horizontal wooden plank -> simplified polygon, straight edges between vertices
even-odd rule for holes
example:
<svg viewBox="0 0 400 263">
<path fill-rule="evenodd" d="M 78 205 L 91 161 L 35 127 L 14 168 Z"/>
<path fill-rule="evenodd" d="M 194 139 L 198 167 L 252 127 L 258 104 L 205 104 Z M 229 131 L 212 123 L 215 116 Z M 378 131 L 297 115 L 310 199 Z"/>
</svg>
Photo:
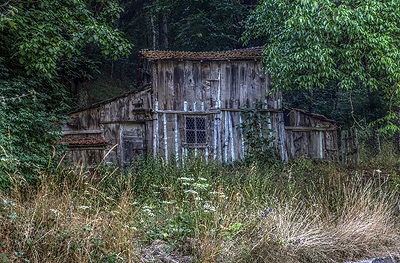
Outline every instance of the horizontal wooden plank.
<svg viewBox="0 0 400 263">
<path fill-rule="evenodd" d="M 335 131 L 338 129 L 335 127 L 314 127 L 296 126 L 285 126 L 285 130 L 296 132 L 314 131 Z"/>
<path fill-rule="evenodd" d="M 101 121 L 98 123 L 103 124 L 125 124 L 138 123 L 142 123 L 149 122 L 157 119 L 153 119 L 147 118 L 146 119 L 140 120 L 128 120 L 130 121 L 125 120 L 121 121 L 123 120 L 107 121 Z"/>
<path fill-rule="evenodd" d="M 63 135 L 71 135 L 88 134 L 99 134 L 103 133 L 103 130 L 74 130 L 68 131 L 69 130 L 65 131 L 62 131 Z"/>
<path fill-rule="evenodd" d="M 271 112 L 278 113 L 282 112 L 282 109 L 262 109 L 259 111 L 264 112 Z M 243 110 L 239 109 L 223 108 L 219 110 L 224 111 L 237 112 L 241 112 Z"/>
<path fill-rule="evenodd" d="M 157 110 L 159 111 L 155 111 L 155 113 L 169 114 L 173 114 L 192 115 L 203 115 L 218 114 L 221 112 L 219 111 L 184 111 L 166 110 Z"/>
<path fill-rule="evenodd" d="M 93 145 L 68 145 L 69 150 L 73 151 L 76 150 L 80 151 L 85 150 L 104 150 L 106 149 L 108 145 L 106 144 L 95 144 Z"/>
<path fill-rule="evenodd" d="M 186 144 L 182 144 L 183 147 L 189 149 L 203 149 L 210 148 L 210 146 L 208 145 L 194 145 Z"/>
<path fill-rule="evenodd" d="M 153 111 L 151 109 L 137 108 L 133 109 L 132 108 L 132 112 L 139 113 L 149 114 Z"/>
</svg>

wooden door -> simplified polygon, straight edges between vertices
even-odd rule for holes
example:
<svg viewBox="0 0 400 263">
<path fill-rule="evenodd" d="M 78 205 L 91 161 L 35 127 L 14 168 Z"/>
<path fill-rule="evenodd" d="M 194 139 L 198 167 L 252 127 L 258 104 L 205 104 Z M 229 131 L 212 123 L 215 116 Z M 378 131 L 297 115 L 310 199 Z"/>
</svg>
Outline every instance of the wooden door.
<svg viewBox="0 0 400 263">
<path fill-rule="evenodd" d="M 136 161 L 140 156 L 145 157 L 146 152 L 145 133 L 145 123 L 133 123 L 131 124 L 123 124 L 121 128 L 121 162 L 122 168 L 124 168 Z"/>
</svg>

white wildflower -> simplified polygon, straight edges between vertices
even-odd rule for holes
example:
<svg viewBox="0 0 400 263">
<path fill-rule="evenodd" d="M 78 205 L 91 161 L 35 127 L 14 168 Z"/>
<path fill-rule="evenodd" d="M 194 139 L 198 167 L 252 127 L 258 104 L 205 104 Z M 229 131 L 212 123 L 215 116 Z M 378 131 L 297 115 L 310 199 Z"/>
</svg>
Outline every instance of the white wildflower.
<svg viewBox="0 0 400 263">
<path fill-rule="evenodd" d="M 210 186 L 208 185 L 210 184 L 203 184 L 197 183 L 193 183 L 192 186 L 198 189 L 205 189 Z"/>
<path fill-rule="evenodd" d="M 177 201 L 173 200 L 171 201 L 162 201 L 163 204 L 173 204 Z"/>
<path fill-rule="evenodd" d="M 208 203 L 207 202 L 204 206 L 205 211 L 203 212 L 214 212 L 216 211 L 215 207 L 211 205 Z"/>
<path fill-rule="evenodd" d="M 192 181 L 195 180 L 193 179 L 195 178 L 181 177 L 176 180 Z"/>
<path fill-rule="evenodd" d="M 197 192 L 191 189 L 189 190 L 184 191 L 184 193 L 186 193 L 199 194 Z"/>
<path fill-rule="evenodd" d="M 57 210 L 53 209 L 50 209 L 50 211 L 56 215 L 60 215 L 60 214 Z"/>
<path fill-rule="evenodd" d="M 83 210 L 91 208 L 88 206 L 78 206 L 79 209 L 83 209 Z"/>
<path fill-rule="evenodd" d="M 131 227 L 127 225 L 126 224 L 126 228 L 136 231 L 137 231 L 137 228 L 135 227 Z"/>
</svg>

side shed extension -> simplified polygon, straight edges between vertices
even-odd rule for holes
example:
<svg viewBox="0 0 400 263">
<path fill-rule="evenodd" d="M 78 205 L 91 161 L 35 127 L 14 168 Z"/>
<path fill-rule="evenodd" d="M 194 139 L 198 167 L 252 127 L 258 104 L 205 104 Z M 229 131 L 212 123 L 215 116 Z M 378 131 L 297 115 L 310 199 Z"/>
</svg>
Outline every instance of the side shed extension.
<svg viewBox="0 0 400 263">
<path fill-rule="evenodd" d="M 333 120 L 328 119 L 324 116 L 307 112 L 302 110 L 289 108 L 283 108 L 285 126 L 286 146 L 288 158 L 291 159 L 302 156 L 313 159 L 326 159 L 337 160 L 338 156 L 337 131 L 338 127 Z"/>
</svg>

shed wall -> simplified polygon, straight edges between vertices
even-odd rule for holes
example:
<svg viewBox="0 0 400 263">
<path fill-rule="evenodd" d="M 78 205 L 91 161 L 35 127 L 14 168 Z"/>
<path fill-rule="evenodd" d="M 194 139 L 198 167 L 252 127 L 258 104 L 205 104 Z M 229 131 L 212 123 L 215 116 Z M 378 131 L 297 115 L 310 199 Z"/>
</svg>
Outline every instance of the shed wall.
<svg viewBox="0 0 400 263">
<path fill-rule="evenodd" d="M 147 140 L 148 136 L 152 136 L 152 118 L 150 110 L 152 106 L 151 93 L 151 88 L 143 91 L 126 95 L 106 103 L 74 113 L 70 114 L 71 120 L 63 128 L 63 132 L 69 134 L 66 136 L 83 137 L 89 136 L 86 134 L 93 134 L 93 131 L 98 131 L 96 136 L 100 137 L 109 141 L 109 144 L 102 148 L 97 148 L 94 155 L 92 146 L 80 147 L 76 149 L 71 148 L 72 156 L 72 162 L 76 164 L 81 159 L 85 164 L 90 159 L 90 166 L 94 166 L 102 161 L 103 157 L 107 154 L 105 161 L 116 163 L 123 167 L 136 158 L 137 155 L 143 155 L 153 145 Z M 138 141 L 140 137 L 142 141 Z"/>
<path fill-rule="evenodd" d="M 153 137 L 153 151 L 158 153 L 167 160 L 186 155 L 190 152 L 202 153 L 208 158 L 230 161 L 243 158 L 245 150 L 242 131 L 237 128 L 241 122 L 240 107 L 247 105 L 252 107 L 256 101 L 263 101 L 268 105 L 264 108 L 272 115 L 272 127 L 278 131 L 275 143 L 277 147 L 285 147 L 284 141 L 284 136 L 279 136 L 285 131 L 279 121 L 284 117 L 279 110 L 281 106 L 281 93 L 277 92 L 266 98 L 263 96 L 270 91 L 270 78 L 268 74 L 264 74 L 261 64 L 257 61 L 252 60 L 240 61 L 195 61 L 159 60 L 152 63 L 152 79 L 154 94 L 155 115 L 153 125 L 153 134 L 158 136 Z M 192 116 L 203 116 L 206 121 L 206 143 L 199 145 L 194 145 L 188 142 L 186 130 L 186 118 Z M 287 156 L 284 150 L 282 154 L 283 158 Z"/>
</svg>

